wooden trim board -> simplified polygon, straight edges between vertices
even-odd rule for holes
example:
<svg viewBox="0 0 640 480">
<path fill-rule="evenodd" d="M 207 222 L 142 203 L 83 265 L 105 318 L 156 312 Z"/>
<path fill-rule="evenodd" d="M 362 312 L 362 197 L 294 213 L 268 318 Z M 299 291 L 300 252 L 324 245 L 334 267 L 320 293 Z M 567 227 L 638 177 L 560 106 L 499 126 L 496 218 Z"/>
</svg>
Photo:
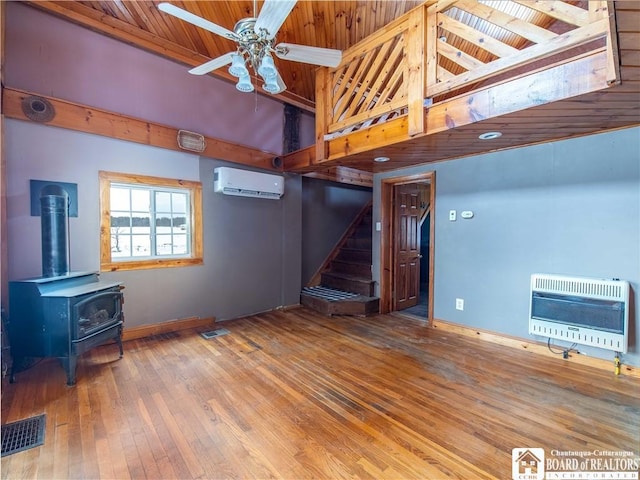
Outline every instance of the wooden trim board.
<svg viewBox="0 0 640 480">
<path fill-rule="evenodd" d="M 26 121 L 31 121 L 22 110 L 22 99 L 32 96 L 44 98 L 51 102 L 56 112 L 53 119 L 41 124 L 133 142 L 208 157 L 270 170 L 281 171 L 272 165 L 272 159 L 278 155 L 216 138 L 205 137 L 205 151 L 198 153 L 179 148 L 177 140 L 179 128 L 168 126 L 97 108 L 56 98 L 11 88 L 2 87 L 3 114 L 8 118 Z"/>
<path fill-rule="evenodd" d="M 567 359 L 563 359 L 561 355 L 555 354 L 549 351 L 546 343 L 537 342 L 470 327 L 461 325 L 438 319 L 434 319 L 430 327 L 466 336 L 478 338 L 482 340 L 512 348 L 524 350 L 537 354 L 555 358 L 561 361 L 567 362 L 571 362 L 603 370 L 609 370 L 614 376 L 614 364 L 613 357 L 610 361 L 572 352 Z M 640 368 L 622 363 L 620 371 L 620 374 L 640 378 Z M 395 312 L 401 315 L 402 312 Z M 620 360 L 624 361 L 624 357 Z"/>
<path fill-rule="evenodd" d="M 173 320 L 165 322 L 128 328 L 124 328 L 122 341 L 127 341 L 155 335 L 174 332 L 194 328 L 211 327 L 215 322 L 215 317 L 204 318 L 196 317 L 189 317 L 189 318 Z"/>
</svg>

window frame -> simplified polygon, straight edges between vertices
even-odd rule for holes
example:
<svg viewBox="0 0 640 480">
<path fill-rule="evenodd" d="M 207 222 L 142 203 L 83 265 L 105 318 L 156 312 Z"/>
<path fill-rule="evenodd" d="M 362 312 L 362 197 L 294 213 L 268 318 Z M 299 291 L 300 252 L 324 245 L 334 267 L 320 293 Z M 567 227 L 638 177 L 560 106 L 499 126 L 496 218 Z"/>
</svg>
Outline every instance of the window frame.
<svg viewBox="0 0 640 480">
<path fill-rule="evenodd" d="M 133 174 L 99 171 L 100 195 L 100 271 L 115 271 L 181 267 L 203 264 L 203 248 L 202 201 L 202 187 L 201 182 Z M 162 258 L 157 256 L 138 260 L 113 260 L 111 254 L 111 212 L 110 193 L 112 184 L 139 185 L 148 188 L 159 188 L 180 189 L 189 191 L 190 207 L 190 240 L 191 252 L 190 256 Z"/>
</svg>

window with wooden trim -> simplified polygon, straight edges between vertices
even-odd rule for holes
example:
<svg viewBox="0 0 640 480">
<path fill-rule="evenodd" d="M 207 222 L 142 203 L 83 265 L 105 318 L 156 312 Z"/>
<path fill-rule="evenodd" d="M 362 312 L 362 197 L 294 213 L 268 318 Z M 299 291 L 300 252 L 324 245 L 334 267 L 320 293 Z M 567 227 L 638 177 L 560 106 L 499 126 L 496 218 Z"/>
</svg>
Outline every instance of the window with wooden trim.
<svg viewBox="0 0 640 480">
<path fill-rule="evenodd" d="M 202 264 L 202 191 L 200 182 L 101 171 L 99 175 L 100 184 L 101 236 L 101 271 L 107 271 L 175 267 Z"/>
</svg>

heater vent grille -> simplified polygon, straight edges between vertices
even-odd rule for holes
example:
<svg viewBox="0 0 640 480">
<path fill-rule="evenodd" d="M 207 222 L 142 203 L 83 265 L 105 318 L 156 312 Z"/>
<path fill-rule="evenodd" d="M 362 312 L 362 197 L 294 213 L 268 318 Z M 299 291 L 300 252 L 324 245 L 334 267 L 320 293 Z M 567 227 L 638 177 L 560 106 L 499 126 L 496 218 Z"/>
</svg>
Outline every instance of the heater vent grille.
<svg viewBox="0 0 640 480">
<path fill-rule="evenodd" d="M 563 278 L 555 276 L 535 276 L 535 281 L 534 290 L 542 290 L 555 293 L 564 293 L 572 295 L 585 295 L 591 297 L 600 297 L 610 299 L 623 299 L 624 292 L 623 287 L 619 281 L 611 280 L 586 279 L 570 278 Z"/>
<path fill-rule="evenodd" d="M 529 334 L 547 337 L 626 353 L 628 342 L 628 319 L 629 285 L 627 281 L 570 277 L 546 274 L 534 274 L 531 278 Z"/>
</svg>

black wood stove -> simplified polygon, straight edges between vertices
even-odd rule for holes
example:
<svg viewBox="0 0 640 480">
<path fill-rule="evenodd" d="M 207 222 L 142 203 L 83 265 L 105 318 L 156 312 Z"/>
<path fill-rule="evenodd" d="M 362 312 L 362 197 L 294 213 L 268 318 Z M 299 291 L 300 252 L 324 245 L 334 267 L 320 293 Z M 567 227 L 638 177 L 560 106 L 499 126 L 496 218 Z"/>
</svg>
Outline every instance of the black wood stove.
<svg viewBox="0 0 640 480">
<path fill-rule="evenodd" d="M 97 272 L 68 272 L 68 198 L 61 188 L 44 187 L 41 197 L 43 277 L 13 281 L 9 282 L 10 313 L 7 327 L 13 360 L 10 381 L 14 381 L 16 368 L 21 368 L 26 357 L 57 357 L 65 368 L 68 386 L 75 384 L 77 359 L 79 355 L 109 340 L 114 340 L 118 345 L 122 357 L 123 296 L 121 283 L 101 281 Z"/>
</svg>

